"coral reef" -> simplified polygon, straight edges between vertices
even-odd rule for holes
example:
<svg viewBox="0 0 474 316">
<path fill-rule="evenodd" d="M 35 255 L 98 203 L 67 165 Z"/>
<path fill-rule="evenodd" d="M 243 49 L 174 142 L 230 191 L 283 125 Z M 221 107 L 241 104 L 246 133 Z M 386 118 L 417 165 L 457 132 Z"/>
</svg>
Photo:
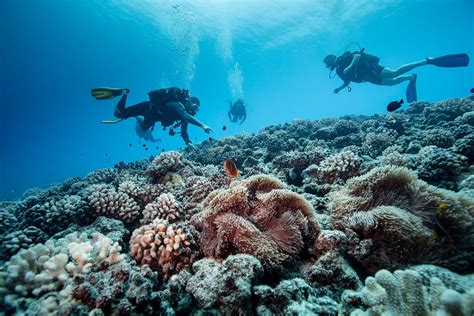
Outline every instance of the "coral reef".
<svg viewBox="0 0 474 316">
<path fill-rule="evenodd" d="M 207 140 L 191 148 L 167 152 L 131 163 L 119 162 L 112 168 L 97 170 L 83 178 L 75 177 L 44 189 L 30 189 L 18 200 L 0 202 L 0 314 L 11 315 L 231 315 L 236 314 L 287 315 L 473 315 L 474 219 L 474 99 L 469 97 L 435 102 L 413 102 L 404 110 L 380 115 L 302 120 L 266 127 L 257 133 Z M 239 176 L 229 184 L 222 162 L 230 157 L 239 169 Z"/>
</svg>

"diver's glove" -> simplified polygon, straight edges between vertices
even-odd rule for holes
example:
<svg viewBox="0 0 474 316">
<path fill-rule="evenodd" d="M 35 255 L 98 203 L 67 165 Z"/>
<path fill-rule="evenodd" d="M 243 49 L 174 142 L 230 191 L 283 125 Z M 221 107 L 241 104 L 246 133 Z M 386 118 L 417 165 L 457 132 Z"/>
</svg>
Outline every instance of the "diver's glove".
<svg viewBox="0 0 474 316">
<path fill-rule="evenodd" d="M 341 89 L 338 88 L 334 89 L 333 93 L 334 92 L 336 94 L 338 94 L 340 90 Z"/>
<path fill-rule="evenodd" d="M 203 125 L 202 128 L 203 129 L 205 133 L 210 134 L 212 132 L 214 132 L 211 128 L 206 125 Z"/>
</svg>

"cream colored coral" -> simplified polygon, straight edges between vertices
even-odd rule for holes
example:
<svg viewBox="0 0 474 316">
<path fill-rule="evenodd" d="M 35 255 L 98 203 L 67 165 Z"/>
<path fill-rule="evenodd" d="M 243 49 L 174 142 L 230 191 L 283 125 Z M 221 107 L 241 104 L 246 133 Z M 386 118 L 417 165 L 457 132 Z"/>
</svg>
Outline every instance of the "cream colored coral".
<svg viewBox="0 0 474 316">
<path fill-rule="evenodd" d="M 155 202 L 150 203 L 146 205 L 143 211 L 143 218 L 141 221 L 142 224 L 152 223 L 154 219 L 164 219 L 171 222 L 176 220 L 180 218 L 181 208 L 179 204 L 171 193 L 162 193 Z"/>
<path fill-rule="evenodd" d="M 97 214 L 125 221 L 125 222 L 129 223 L 136 219 L 138 216 L 140 209 L 139 205 L 125 192 L 118 192 L 111 186 L 103 184 L 96 185 L 92 185 L 88 190 L 88 194 L 87 198 L 89 201 L 89 205 L 95 209 Z"/>
<path fill-rule="evenodd" d="M 376 273 L 375 277 L 368 277 L 365 282 L 365 287 L 358 293 L 351 291 L 346 292 L 352 293 L 361 298 L 363 305 L 368 307 L 366 311 L 359 309 L 352 312 L 351 315 L 419 315 L 472 315 L 474 303 L 474 291 L 470 290 L 463 294 L 451 289 L 447 289 L 439 278 L 431 277 L 429 287 L 424 286 L 420 274 L 413 270 L 398 270 L 393 273 L 386 270 L 381 270 Z"/>
<path fill-rule="evenodd" d="M 94 266 L 109 266 L 118 263 L 123 260 L 124 255 L 120 254 L 121 248 L 117 242 L 113 243 L 111 239 L 99 233 L 92 233 L 92 241 L 78 242 L 70 242 L 67 247 L 70 255 L 73 260 L 67 264 L 66 268 L 71 274 L 82 273 L 89 273 Z"/>
<path fill-rule="evenodd" d="M 0 298 L 7 297 L 13 298 L 19 296 L 39 296 L 45 293 L 59 291 L 67 287 L 76 273 L 86 273 L 92 269 L 120 262 L 124 258 L 120 253 L 120 246 L 101 234 L 97 233 L 92 233 L 92 240 L 85 234 L 72 233 L 58 240 L 50 239 L 44 244 L 38 244 L 27 250 L 22 250 L 5 263 L 4 268 L 0 273 Z"/>
</svg>

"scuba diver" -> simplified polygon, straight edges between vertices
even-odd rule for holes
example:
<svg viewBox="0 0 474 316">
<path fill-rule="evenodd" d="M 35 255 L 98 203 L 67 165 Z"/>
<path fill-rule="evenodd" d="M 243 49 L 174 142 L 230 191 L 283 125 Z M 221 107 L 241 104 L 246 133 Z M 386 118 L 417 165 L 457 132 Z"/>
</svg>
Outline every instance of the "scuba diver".
<svg viewBox="0 0 474 316">
<path fill-rule="evenodd" d="M 349 85 L 352 81 L 357 83 L 368 82 L 378 85 L 393 86 L 405 81 L 409 81 L 406 92 L 406 96 L 408 103 L 417 101 L 416 82 L 417 74 L 404 75 L 408 72 L 418 67 L 426 65 L 432 65 L 440 67 L 466 67 L 469 63 L 469 56 L 466 54 L 459 54 L 447 55 L 433 58 L 431 57 L 415 62 L 403 65 L 396 69 L 392 69 L 379 65 L 380 58 L 364 52 L 364 48 L 359 48 L 359 52 L 350 52 L 346 50 L 352 43 L 346 47 L 345 53 L 341 56 L 329 55 L 324 58 L 324 62 L 331 72 L 335 70 L 336 74 L 345 82 L 333 91 L 336 93 L 347 87 L 351 91 Z"/>
<path fill-rule="evenodd" d="M 189 97 L 189 91 L 175 87 L 156 90 L 149 92 L 149 101 L 145 101 L 128 107 L 125 107 L 129 89 L 121 88 L 113 88 L 101 87 L 101 88 L 92 88 L 91 93 L 94 98 L 98 100 L 107 100 L 121 95 L 121 98 L 115 107 L 114 116 L 119 119 L 110 121 L 101 121 L 104 123 L 117 123 L 123 120 L 131 117 L 135 117 L 140 129 L 144 132 L 153 130 L 156 122 L 160 122 L 164 130 L 171 126 L 169 134 L 175 135 L 174 128 L 181 127 L 181 136 L 187 145 L 193 147 L 187 131 L 188 123 L 201 127 L 208 134 L 214 131 L 211 128 L 193 117 L 198 112 L 200 103 L 199 99 L 195 97 Z M 141 116 L 144 118 L 136 118 Z"/>
<path fill-rule="evenodd" d="M 229 108 L 228 114 L 229 120 L 234 123 L 235 123 L 240 120 L 240 124 L 241 124 L 245 121 L 246 117 L 246 111 L 245 104 L 243 100 L 244 99 L 239 98 L 238 100 L 233 103 L 229 101 L 230 110 Z"/>
</svg>

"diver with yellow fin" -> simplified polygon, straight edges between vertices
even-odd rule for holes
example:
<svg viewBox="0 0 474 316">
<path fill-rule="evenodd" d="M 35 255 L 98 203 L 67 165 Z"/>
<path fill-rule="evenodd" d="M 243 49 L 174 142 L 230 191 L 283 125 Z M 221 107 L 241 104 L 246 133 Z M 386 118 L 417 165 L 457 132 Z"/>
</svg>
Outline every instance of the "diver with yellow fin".
<svg viewBox="0 0 474 316">
<path fill-rule="evenodd" d="M 330 76 L 331 80 L 336 75 L 331 75 L 333 71 L 345 82 L 342 85 L 334 90 L 336 94 L 347 86 L 350 92 L 349 83 L 354 82 L 358 83 L 369 82 L 378 85 L 393 86 L 405 81 L 409 81 L 406 92 L 406 96 L 408 103 L 417 101 L 416 82 L 417 74 L 406 75 L 404 74 L 418 67 L 426 65 L 432 65 L 440 67 L 467 67 L 470 60 L 468 54 L 454 54 L 437 57 L 429 57 L 419 61 L 403 65 L 396 69 L 392 69 L 379 65 L 380 58 L 374 55 L 365 53 L 365 49 L 360 47 L 358 43 L 351 43 L 347 45 L 344 54 L 338 57 L 334 55 L 329 55 L 324 58 L 324 62 L 327 68 L 331 70 Z M 357 44 L 359 47 L 359 51 L 351 52 L 347 50 L 351 44 Z"/>
<path fill-rule="evenodd" d="M 149 101 L 145 101 L 131 106 L 126 107 L 126 103 L 129 89 L 123 88 L 116 88 L 101 87 L 91 89 L 91 95 L 98 100 L 108 100 L 120 96 L 121 97 L 115 108 L 114 115 L 118 120 L 105 120 L 101 122 L 110 124 L 119 122 L 130 117 L 143 117 L 143 119 L 137 119 L 137 123 L 142 131 L 146 131 L 153 130 L 156 122 L 160 122 L 164 130 L 168 127 L 181 127 L 181 135 L 187 146 L 192 146 L 187 130 L 188 124 L 192 124 L 201 128 L 207 133 L 211 133 L 213 130 L 205 124 L 194 118 L 199 109 L 200 102 L 198 98 L 189 96 L 189 91 L 187 90 L 174 87 L 155 90 L 148 93 L 149 97 Z"/>
</svg>

